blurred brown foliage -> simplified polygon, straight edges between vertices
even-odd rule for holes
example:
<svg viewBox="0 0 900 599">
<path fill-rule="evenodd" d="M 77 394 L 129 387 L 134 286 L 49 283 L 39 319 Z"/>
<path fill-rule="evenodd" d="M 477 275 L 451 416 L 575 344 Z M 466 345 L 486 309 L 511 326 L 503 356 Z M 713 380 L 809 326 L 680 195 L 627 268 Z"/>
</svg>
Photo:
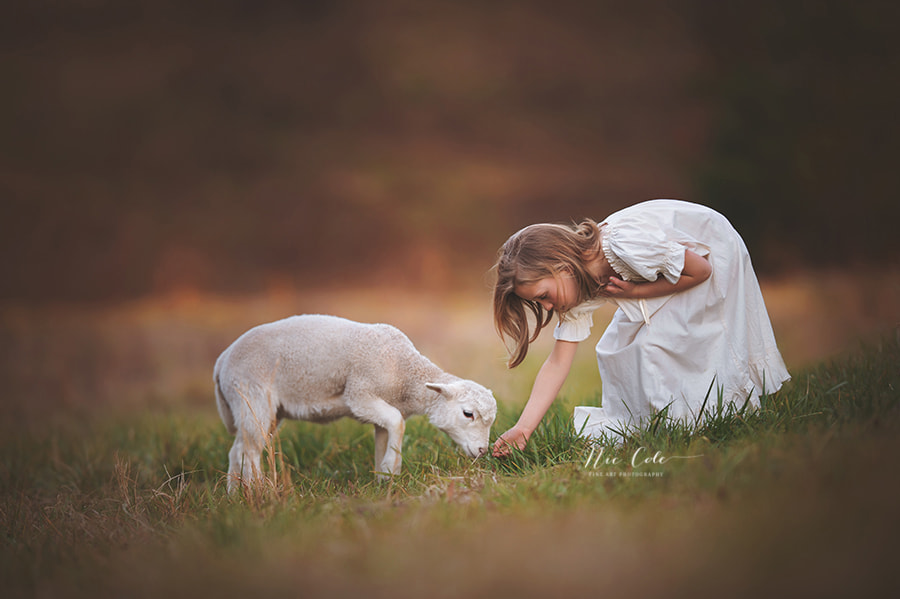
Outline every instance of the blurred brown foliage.
<svg viewBox="0 0 900 599">
<path fill-rule="evenodd" d="M 900 154 L 900 121 L 895 116 L 900 96 L 900 4 L 883 0 L 814 0 L 736 0 L 724 2 L 696 1 L 692 20 L 697 37 L 710 51 L 714 64 L 707 82 L 714 112 L 712 133 L 703 166 L 698 172 L 698 196 L 723 211 L 738 225 L 758 265 L 769 270 L 784 269 L 785 265 L 879 267 L 900 264 L 900 238 L 895 229 L 900 216 L 900 177 L 895 166 Z"/>
<path fill-rule="evenodd" d="M 433 288 L 480 285 L 499 245 L 514 230 L 533 221 L 601 218 L 615 209 L 651 197 L 682 197 L 711 203 L 726 212 L 753 243 L 766 244 L 761 256 L 778 256 L 782 247 L 807 260 L 804 248 L 842 234 L 879 256 L 897 249 L 897 241 L 883 241 L 884 218 L 875 218 L 875 236 L 857 216 L 848 229 L 847 204 L 860 214 L 897 210 L 888 170 L 896 124 L 881 118 L 898 106 L 893 78 L 886 98 L 873 93 L 887 71 L 896 73 L 897 52 L 883 43 L 890 27 L 877 19 L 882 2 L 861 2 L 858 21 L 827 14 L 841 3 L 764 2 L 462 1 L 198 1 L 12 0 L 0 22 L 0 69 L 6 88 L 0 99 L 0 298 L 35 300 L 117 299 L 176 289 L 240 292 L 281 286 L 293 288 L 380 281 Z M 805 106 L 779 111 L 780 99 L 796 100 L 812 81 L 811 106 L 822 108 L 787 132 L 782 127 Z M 850 33 L 820 53 L 842 23 Z M 803 19 L 822 12 L 823 32 Z M 794 39 L 798 29 L 813 37 Z"/>
</svg>

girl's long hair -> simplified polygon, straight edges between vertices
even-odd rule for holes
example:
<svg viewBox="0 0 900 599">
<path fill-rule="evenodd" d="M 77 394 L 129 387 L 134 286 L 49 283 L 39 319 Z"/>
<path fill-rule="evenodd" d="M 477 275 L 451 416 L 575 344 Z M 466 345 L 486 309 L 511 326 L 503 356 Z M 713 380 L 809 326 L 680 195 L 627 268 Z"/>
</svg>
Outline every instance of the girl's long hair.
<svg viewBox="0 0 900 599">
<path fill-rule="evenodd" d="M 542 329 L 548 325 L 553 315 L 553 310 L 545 311 L 540 303 L 520 298 L 515 292 L 517 286 L 533 284 L 546 277 L 560 278 L 563 274 L 574 277 L 578 294 L 573 305 L 577 305 L 597 295 L 599 284 L 587 269 L 587 263 L 600 252 L 600 229 L 596 222 L 587 218 L 578 225 L 538 224 L 524 228 L 509 238 L 501 248 L 494 268 L 496 279 L 493 295 L 494 326 L 504 342 L 511 341 L 512 345 L 507 366 L 512 369 L 524 360 L 530 344 L 536 340 Z M 530 333 L 529 314 L 534 320 L 534 331 Z"/>
</svg>

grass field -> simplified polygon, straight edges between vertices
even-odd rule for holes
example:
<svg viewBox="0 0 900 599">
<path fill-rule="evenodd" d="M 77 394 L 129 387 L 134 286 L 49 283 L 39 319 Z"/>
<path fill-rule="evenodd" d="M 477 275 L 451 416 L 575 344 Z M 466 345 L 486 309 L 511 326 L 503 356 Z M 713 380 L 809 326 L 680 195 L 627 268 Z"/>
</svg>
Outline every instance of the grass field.
<svg viewBox="0 0 900 599">
<path fill-rule="evenodd" d="M 266 595 L 403 597 L 684 596 L 883 596 L 900 588 L 896 566 L 900 488 L 900 339 L 894 330 L 855 350 L 791 369 L 795 379 L 754 414 L 724 413 L 697 430 L 663 421 L 602 454 L 575 435 L 570 423 L 572 405 L 597 402 L 598 380 L 587 347 L 572 380 L 527 449 L 509 459 L 466 460 L 447 437 L 417 417 L 408 422 L 403 473 L 389 483 L 377 483 L 372 473 L 372 430 L 351 420 L 323 426 L 288 421 L 264 459 L 270 476 L 265 489 L 231 498 L 224 493 L 223 477 L 230 441 L 212 404 L 210 359 L 249 325 L 298 311 L 328 311 L 363 320 L 397 320 L 421 349 L 449 370 L 488 383 L 501 401 L 493 438 L 513 423 L 540 359 L 540 347 L 514 375 L 503 369 L 503 350 L 492 336 L 483 298 L 431 297 L 433 310 L 412 311 L 385 298 L 360 292 L 352 296 L 269 296 L 263 301 L 230 301 L 189 296 L 113 309 L 7 309 L 3 314 L 5 410 L 0 447 L 0 578 L 4 597 L 169 597 Z M 777 332 L 781 308 L 771 306 Z"/>
</svg>

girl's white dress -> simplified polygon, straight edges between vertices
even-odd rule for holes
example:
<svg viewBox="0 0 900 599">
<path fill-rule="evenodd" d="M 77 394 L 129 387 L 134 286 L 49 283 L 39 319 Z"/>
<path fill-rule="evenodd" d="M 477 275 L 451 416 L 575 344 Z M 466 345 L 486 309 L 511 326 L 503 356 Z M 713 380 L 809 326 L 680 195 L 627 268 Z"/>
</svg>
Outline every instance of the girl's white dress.
<svg viewBox="0 0 900 599">
<path fill-rule="evenodd" d="M 676 200 L 650 200 L 613 213 L 601 225 L 601 247 L 612 268 L 626 281 L 654 281 L 661 275 L 674 284 L 681 276 L 686 248 L 708 259 L 713 267 L 709 279 L 686 291 L 647 300 L 604 299 L 588 301 L 563 314 L 553 334 L 556 339 L 579 342 L 589 338 L 593 311 L 606 300 L 619 306 L 596 348 L 602 384 L 602 407 L 576 406 L 574 415 L 575 429 L 590 437 L 610 436 L 647 422 L 656 412 L 667 407 L 669 417 L 696 421 L 711 386 L 704 416 L 716 408 L 720 392 L 725 405 L 732 403 L 739 409 L 747 402 L 758 408 L 760 394 L 776 392 L 790 377 L 777 347 L 761 292 L 744 242 L 724 216 L 705 206 Z"/>
</svg>

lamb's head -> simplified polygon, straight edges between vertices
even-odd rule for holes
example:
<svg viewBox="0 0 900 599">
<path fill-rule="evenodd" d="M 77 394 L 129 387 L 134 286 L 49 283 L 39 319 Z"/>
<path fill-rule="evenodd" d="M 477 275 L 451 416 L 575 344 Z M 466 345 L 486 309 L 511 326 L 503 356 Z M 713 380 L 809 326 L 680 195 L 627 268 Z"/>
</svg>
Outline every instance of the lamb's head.
<svg viewBox="0 0 900 599">
<path fill-rule="evenodd" d="M 497 408 L 496 400 L 490 390 L 472 381 L 463 379 L 448 383 L 425 383 L 428 388 L 439 393 L 440 397 L 427 413 L 432 424 L 449 435 L 466 453 L 469 457 L 476 458 L 488 451 L 490 429 L 496 416 Z"/>
</svg>

